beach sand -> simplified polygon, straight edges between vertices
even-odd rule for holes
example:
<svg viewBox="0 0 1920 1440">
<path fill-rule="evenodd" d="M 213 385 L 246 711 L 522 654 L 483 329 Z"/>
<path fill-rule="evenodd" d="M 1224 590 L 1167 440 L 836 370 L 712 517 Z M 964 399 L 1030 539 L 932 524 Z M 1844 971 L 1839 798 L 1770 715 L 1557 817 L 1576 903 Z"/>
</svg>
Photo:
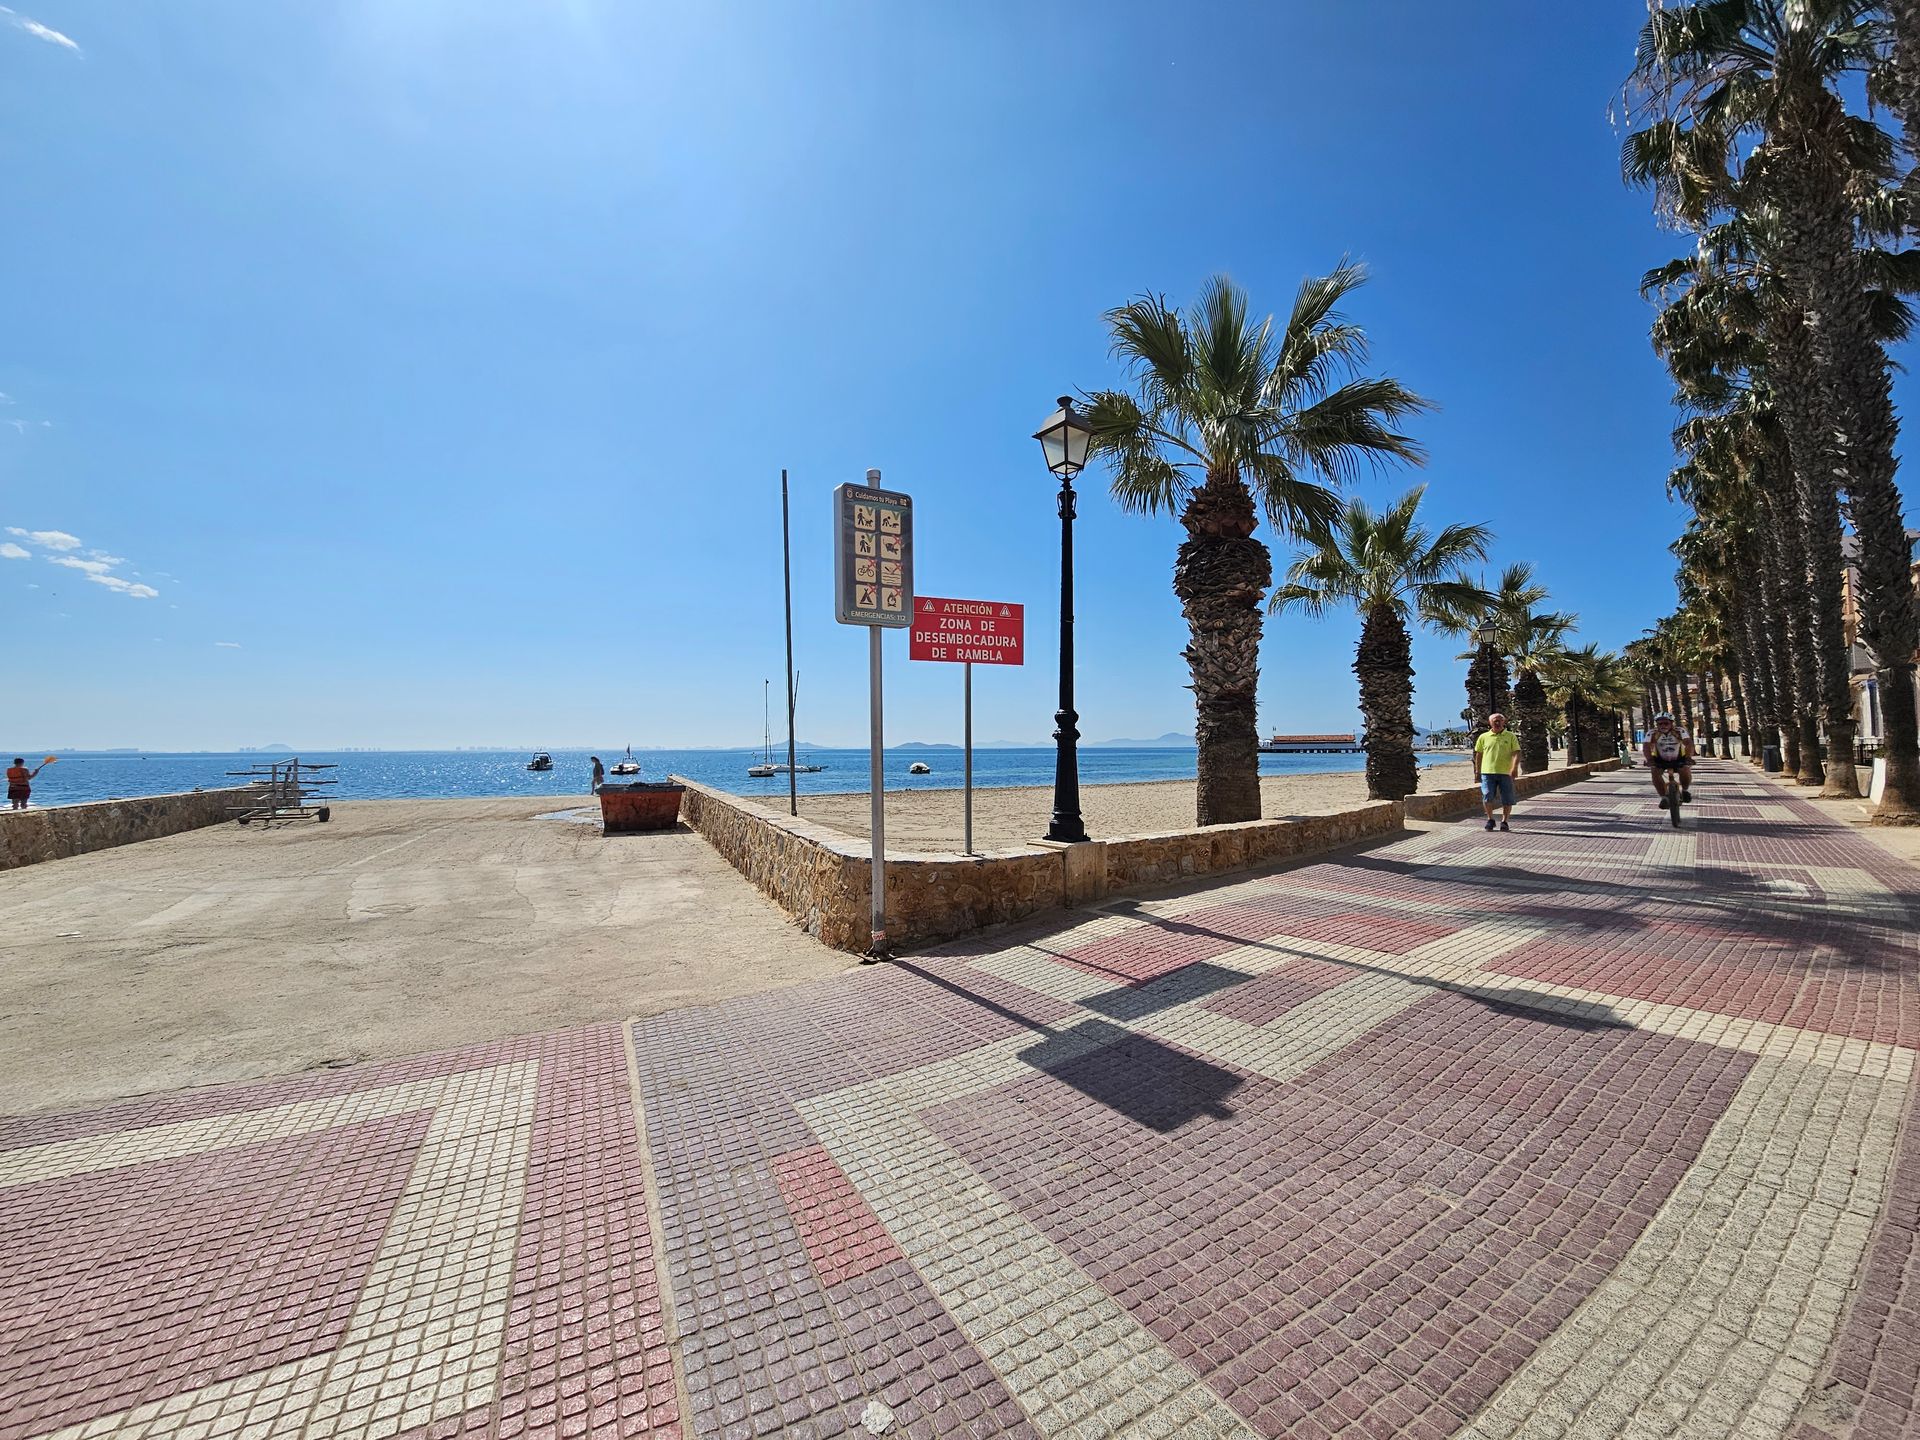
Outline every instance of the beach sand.
<svg viewBox="0 0 1920 1440">
<path fill-rule="evenodd" d="M 1090 836 L 1097 838 L 1185 829 L 1194 826 L 1195 781 L 1179 780 L 1081 786 L 1083 820 Z M 886 820 L 888 851 L 960 851 L 963 833 L 963 793 L 957 789 L 888 792 Z M 974 792 L 974 839 L 976 852 L 1020 846 L 1044 835 L 1051 814 L 1053 789 L 1049 786 L 979 789 Z M 1285 774 L 1262 777 L 1262 816 L 1270 818 L 1331 812 L 1356 806 L 1366 800 L 1365 774 L 1357 771 Z M 861 837 L 868 836 L 869 797 L 863 793 L 801 795 L 799 802 L 801 818 Z M 1471 784 L 1470 763 L 1451 760 L 1421 771 L 1422 793 Z"/>
</svg>

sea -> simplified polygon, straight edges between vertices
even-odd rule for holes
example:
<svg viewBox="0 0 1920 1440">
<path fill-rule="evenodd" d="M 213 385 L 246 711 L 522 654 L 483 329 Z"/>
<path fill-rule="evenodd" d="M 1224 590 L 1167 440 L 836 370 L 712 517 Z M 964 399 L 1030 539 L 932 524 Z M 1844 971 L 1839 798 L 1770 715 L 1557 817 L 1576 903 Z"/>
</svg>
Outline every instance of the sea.
<svg viewBox="0 0 1920 1440">
<path fill-rule="evenodd" d="M 326 790 L 338 799 L 552 797 L 559 801 L 588 794 L 591 752 L 610 766 L 625 752 L 611 747 L 597 751 L 552 750 L 552 771 L 528 771 L 530 752 L 501 750 L 297 752 L 301 760 L 335 767 L 317 774 L 338 781 Z M 33 783 L 35 805 L 58 805 L 242 784 L 248 769 L 294 756 L 275 752 L 204 753 L 63 752 Z M 787 795 L 788 776 L 754 779 L 745 772 L 764 757 L 757 749 L 634 750 L 644 780 L 679 774 L 736 795 L 775 798 Z M 1079 752 L 1083 785 L 1195 778 L 1195 749 L 1090 747 Z M 953 789 L 962 785 L 963 756 L 959 747 L 896 747 L 885 752 L 886 790 Z M 976 749 L 973 782 L 978 789 L 1052 784 L 1055 752 L 1049 747 Z M 866 749 L 821 749 L 802 751 L 800 759 L 826 768 L 796 777 L 802 793 L 868 792 L 869 756 Z M 1361 754 L 1262 754 L 1262 774 L 1356 771 L 1364 766 Z M 930 767 L 926 776 L 907 772 L 916 761 Z M 1423 765 L 1457 757 L 1421 756 Z"/>
</svg>

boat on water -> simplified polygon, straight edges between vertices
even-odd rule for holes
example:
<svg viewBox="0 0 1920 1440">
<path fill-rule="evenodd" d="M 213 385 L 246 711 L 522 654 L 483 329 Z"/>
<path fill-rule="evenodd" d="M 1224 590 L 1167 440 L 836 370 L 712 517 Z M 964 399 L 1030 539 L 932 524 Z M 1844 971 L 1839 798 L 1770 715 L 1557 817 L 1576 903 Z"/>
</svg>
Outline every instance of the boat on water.
<svg viewBox="0 0 1920 1440">
<path fill-rule="evenodd" d="M 908 774 L 921 775 L 930 774 L 931 770 L 930 766 L 923 762 L 916 761 L 910 764 L 908 768 Z"/>
<path fill-rule="evenodd" d="M 610 769 L 610 773 L 617 776 L 634 775 L 639 774 L 641 768 L 632 755 L 630 743 L 626 748 L 624 759 L 615 763 Z"/>
<path fill-rule="evenodd" d="M 537 752 L 527 763 L 525 767 L 527 771 L 541 772 L 553 770 L 554 764 L 551 755 L 547 752 Z"/>
<path fill-rule="evenodd" d="M 763 761 L 749 766 L 747 772 L 750 778 L 767 778 L 782 772 L 785 767 L 777 765 L 772 760 L 770 732 L 770 679 L 763 680 Z"/>
</svg>

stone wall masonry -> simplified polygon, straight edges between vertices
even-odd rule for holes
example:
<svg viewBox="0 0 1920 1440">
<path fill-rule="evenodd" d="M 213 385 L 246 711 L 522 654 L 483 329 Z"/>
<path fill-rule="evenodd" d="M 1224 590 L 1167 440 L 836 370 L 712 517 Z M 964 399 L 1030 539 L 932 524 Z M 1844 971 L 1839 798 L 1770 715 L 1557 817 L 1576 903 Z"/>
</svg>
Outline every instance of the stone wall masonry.
<svg viewBox="0 0 1920 1440">
<path fill-rule="evenodd" d="M 227 807 L 254 793 L 253 787 L 241 786 L 14 811 L 0 811 L 0 870 L 55 860 L 222 823 L 232 819 Z"/>
<path fill-rule="evenodd" d="M 1096 900 L 1107 894 L 1253 868 L 1401 832 L 1405 823 L 1401 806 L 1391 802 L 1374 802 L 1347 812 L 1061 845 L 1040 842 L 977 856 L 896 851 L 887 856 L 889 938 L 897 945 L 929 944 L 1053 908 Z M 871 864 L 866 840 L 790 817 L 675 775 L 686 790 L 681 814 L 721 855 L 809 933 L 833 948 L 858 953 L 869 947 Z"/>
<path fill-rule="evenodd" d="M 1479 786 L 1473 786 L 1410 796 L 1404 801 L 1407 817 L 1415 819 L 1441 821 L 1459 818 L 1481 812 L 1482 804 Z M 1621 763 L 1617 756 L 1601 760 L 1522 775 L 1516 778 L 1516 796 L 1520 800 L 1583 780 L 1592 774 L 1618 769 Z"/>
</svg>

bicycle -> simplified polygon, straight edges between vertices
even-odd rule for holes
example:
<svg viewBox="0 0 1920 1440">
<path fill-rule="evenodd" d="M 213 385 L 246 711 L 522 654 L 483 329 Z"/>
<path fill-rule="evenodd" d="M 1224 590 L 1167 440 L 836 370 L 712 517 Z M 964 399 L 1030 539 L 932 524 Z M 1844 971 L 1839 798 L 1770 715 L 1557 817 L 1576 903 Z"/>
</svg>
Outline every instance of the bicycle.
<svg viewBox="0 0 1920 1440">
<path fill-rule="evenodd" d="M 1670 813 L 1672 827 L 1681 828 L 1681 807 L 1684 802 L 1680 785 L 1677 778 L 1670 782 L 1661 802 L 1664 809 Z"/>
</svg>

